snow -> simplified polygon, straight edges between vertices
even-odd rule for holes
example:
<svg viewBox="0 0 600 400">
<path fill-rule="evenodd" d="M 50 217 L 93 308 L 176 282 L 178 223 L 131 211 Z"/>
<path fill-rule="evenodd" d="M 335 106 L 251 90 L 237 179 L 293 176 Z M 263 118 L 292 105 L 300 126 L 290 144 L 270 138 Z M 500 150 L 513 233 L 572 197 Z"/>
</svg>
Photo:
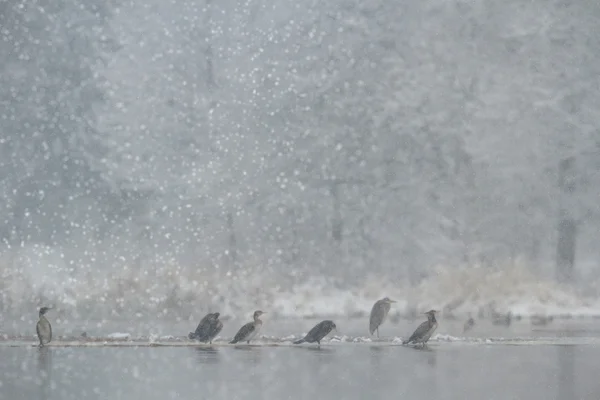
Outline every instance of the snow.
<svg viewBox="0 0 600 400">
<path fill-rule="evenodd" d="M 107 336 L 108 339 L 123 340 L 127 340 L 131 338 L 131 335 L 128 333 L 122 333 L 117 332 L 109 334 Z"/>
<path fill-rule="evenodd" d="M 500 336 L 478 337 L 462 337 L 442 333 L 433 335 L 427 345 L 432 347 L 441 346 L 464 345 L 493 345 L 497 346 L 510 345 L 520 345 L 524 346 L 537 345 L 600 345 L 600 338 L 593 336 L 526 336 L 504 337 Z M 210 345 L 188 340 L 182 337 L 166 336 L 154 341 L 149 341 L 145 338 L 111 334 L 106 336 L 82 339 L 78 338 L 67 339 L 57 338 L 50 343 L 49 347 L 143 347 L 147 346 L 152 347 L 160 346 L 165 347 L 195 347 L 200 346 L 223 347 L 239 346 L 229 344 L 230 338 L 215 339 Z M 381 338 L 376 340 L 363 336 L 336 335 L 331 337 L 326 337 L 321 341 L 321 345 L 369 346 L 403 346 L 403 337 Z M 298 338 L 270 336 L 264 336 L 253 341 L 251 346 L 288 347 L 296 347 L 292 342 Z M 8 337 L 0 340 L 0 346 L 37 346 L 36 340 L 26 337 Z"/>
<path fill-rule="evenodd" d="M 368 315 L 374 302 L 383 297 L 387 296 L 397 301 L 392 307 L 391 314 L 398 313 L 405 315 L 412 311 L 423 312 L 433 308 L 440 311 L 443 317 L 445 313 L 463 316 L 469 313 L 477 314 L 481 308 L 488 314 L 492 305 L 497 312 L 509 312 L 526 317 L 536 315 L 573 316 L 600 316 L 600 299 L 584 297 L 573 290 L 550 281 L 544 281 L 537 278 L 524 267 L 510 266 L 492 270 L 476 266 L 461 268 L 438 267 L 432 277 L 426 279 L 415 288 L 408 287 L 398 288 L 385 279 L 378 281 L 372 280 L 361 287 L 346 289 L 336 289 L 331 287 L 324 281 L 313 280 L 305 284 L 296 286 L 290 293 L 279 293 L 273 301 L 273 306 L 280 315 L 291 317 L 316 317 Z"/>
<path fill-rule="evenodd" d="M 23 1 L 4 2 L 0 42 L 0 102 L 0 315 L 25 321 L 42 305 L 54 305 L 57 320 L 152 318 L 190 320 L 198 313 L 218 310 L 225 317 L 245 319 L 258 307 L 279 318 L 365 317 L 377 299 L 387 296 L 397 300 L 389 317 L 418 314 L 434 307 L 444 316 L 496 311 L 521 315 L 600 316 L 600 247 L 596 244 L 600 225 L 599 97 L 597 65 L 600 52 L 589 34 L 597 28 L 596 16 L 585 7 L 531 2 L 473 4 L 436 0 L 399 7 L 386 1 L 348 7 L 336 2 L 275 2 L 259 6 L 231 1 L 213 1 L 205 7 L 189 1 L 133 0 L 116 6 L 104 1 L 96 12 L 72 0 L 58 0 L 58 6 L 45 9 L 25 7 Z M 578 220 L 573 287 L 554 282 L 558 207 Z M 576 162 L 575 191 L 562 199 L 557 173 L 559 163 L 570 157 Z"/>
<path fill-rule="evenodd" d="M 540 280 L 525 266 L 512 265 L 499 268 L 486 268 L 478 266 L 460 268 L 439 266 L 417 286 L 406 284 L 395 284 L 388 279 L 371 275 L 360 284 L 340 285 L 327 278 L 311 278 L 305 282 L 288 286 L 264 285 L 273 278 L 256 272 L 251 279 L 218 279 L 213 283 L 206 281 L 204 287 L 211 288 L 211 292 L 200 290 L 192 283 L 196 277 L 166 269 L 164 273 L 137 277 L 132 281 L 123 274 L 114 273 L 100 285 L 86 279 L 64 279 L 53 284 L 52 291 L 45 292 L 48 303 L 54 304 L 58 311 L 77 317 L 89 309 L 108 318 L 154 315 L 159 319 L 177 316 L 187 319 L 198 312 L 197 304 L 205 310 L 219 311 L 223 317 L 248 318 L 256 308 L 268 311 L 265 317 L 288 318 L 306 318 L 367 317 L 375 301 L 386 296 L 396 300 L 390 312 L 390 317 L 420 314 L 430 309 L 439 310 L 441 317 L 483 313 L 487 315 L 493 310 L 503 313 L 509 312 L 526 317 L 536 315 L 584 317 L 600 316 L 600 300 L 549 280 Z M 15 271 L 5 270 L 5 283 L 4 299 L 16 309 L 31 307 L 30 301 L 41 288 L 35 282 L 38 276 L 35 268 L 21 269 Z M 248 304 L 248 295 L 252 295 L 252 304 Z"/>
</svg>

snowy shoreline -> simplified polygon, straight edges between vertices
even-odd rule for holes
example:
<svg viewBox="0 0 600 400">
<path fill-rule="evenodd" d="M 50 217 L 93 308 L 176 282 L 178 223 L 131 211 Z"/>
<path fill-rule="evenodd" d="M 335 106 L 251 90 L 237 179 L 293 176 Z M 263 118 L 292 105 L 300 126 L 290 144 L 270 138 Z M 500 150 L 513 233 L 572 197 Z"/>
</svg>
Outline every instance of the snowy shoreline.
<svg viewBox="0 0 600 400">
<path fill-rule="evenodd" d="M 390 318 L 418 318 L 422 312 L 433 308 L 440 311 L 439 318 L 463 318 L 470 313 L 475 317 L 489 318 L 491 312 L 508 313 L 521 317 L 550 316 L 558 318 L 600 318 L 600 298 L 584 295 L 577 291 L 552 281 L 539 279 L 523 266 L 492 268 L 473 266 L 459 268 L 443 266 L 430 270 L 428 277 L 415 287 L 402 282 L 392 282 L 384 276 L 369 275 L 360 285 L 343 285 L 325 277 L 313 277 L 300 282 L 280 285 L 277 277 L 267 273 L 256 273 L 249 277 L 240 275 L 227 277 L 205 276 L 202 280 L 198 276 L 181 273 L 176 265 L 159 270 L 152 278 L 141 276 L 131 277 L 131 271 L 126 271 L 125 275 L 114 274 L 99 281 L 78 279 L 57 279 L 51 282 L 37 280 L 37 276 L 26 271 L 5 271 L 5 278 L 0 292 L 3 317 L 7 321 L 13 315 L 27 315 L 43 303 L 54 305 L 56 318 L 79 319 L 92 314 L 101 319 L 136 318 L 151 314 L 156 319 L 176 318 L 186 320 L 206 312 L 219 310 L 223 318 L 245 319 L 256 309 L 266 309 L 272 318 L 363 318 L 369 315 L 372 306 L 377 299 L 387 296 L 397 301 L 390 312 Z"/>
</svg>

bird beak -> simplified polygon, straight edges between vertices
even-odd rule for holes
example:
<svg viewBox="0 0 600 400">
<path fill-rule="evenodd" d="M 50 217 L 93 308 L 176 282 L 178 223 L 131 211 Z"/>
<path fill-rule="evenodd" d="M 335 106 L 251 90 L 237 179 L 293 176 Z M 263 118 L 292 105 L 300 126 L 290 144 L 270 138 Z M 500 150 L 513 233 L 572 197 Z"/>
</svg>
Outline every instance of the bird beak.
<svg viewBox="0 0 600 400">
<path fill-rule="evenodd" d="M 395 303 L 398 301 L 393 300 L 389 300 L 390 303 Z"/>
</svg>

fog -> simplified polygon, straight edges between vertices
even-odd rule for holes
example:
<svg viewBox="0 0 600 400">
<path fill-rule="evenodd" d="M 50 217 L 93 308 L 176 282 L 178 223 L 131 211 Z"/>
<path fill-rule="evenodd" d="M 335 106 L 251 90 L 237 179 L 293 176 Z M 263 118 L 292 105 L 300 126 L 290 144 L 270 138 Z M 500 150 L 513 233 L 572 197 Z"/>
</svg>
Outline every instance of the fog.
<svg viewBox="0 0 600 400">
<path fill-rule="evenodd" d="M 38 306 L 50 304 L 71 321 L 91 311 L 105 317 L 152 311 L 159 317 L 198 318 L 203 311 L 218 309 L 225 315 L 247 318 L 259 306 L 283 316 L 350 315 L 367 312 L 375 299 L 388 294 L 400 300 L 395 312 L 408 313 L 437 307 L 447 314 L 493 308 L 525 314 L 593 314 L 600 297 L 598 232 L 600 228 L 600 2 L 587 0 L 577 2 L 508 0 L 503 2 L 448 0 L 406 1 L 209 0 L 51 1 L 0 0 L 0 308 L 7 324 L 8 316 L 28 312 L 35 321 Z"/>
</svg>

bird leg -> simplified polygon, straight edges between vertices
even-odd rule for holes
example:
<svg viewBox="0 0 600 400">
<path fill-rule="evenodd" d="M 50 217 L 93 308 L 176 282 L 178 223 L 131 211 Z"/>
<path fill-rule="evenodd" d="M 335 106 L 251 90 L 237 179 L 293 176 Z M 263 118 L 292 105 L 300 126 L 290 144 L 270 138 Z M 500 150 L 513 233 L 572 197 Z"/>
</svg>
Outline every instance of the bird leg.
<svg viewBox="0 0 600 400">
<path fill-rule="evenodd" d="M 379 338 L 379 332 L 378 328 L 376 328 L 377 334 L 377 338 Z"/>
</svg>

